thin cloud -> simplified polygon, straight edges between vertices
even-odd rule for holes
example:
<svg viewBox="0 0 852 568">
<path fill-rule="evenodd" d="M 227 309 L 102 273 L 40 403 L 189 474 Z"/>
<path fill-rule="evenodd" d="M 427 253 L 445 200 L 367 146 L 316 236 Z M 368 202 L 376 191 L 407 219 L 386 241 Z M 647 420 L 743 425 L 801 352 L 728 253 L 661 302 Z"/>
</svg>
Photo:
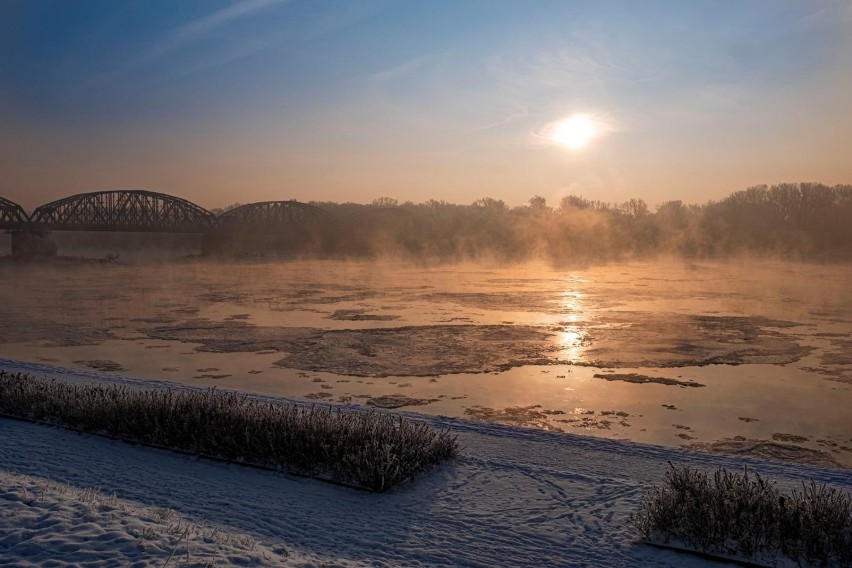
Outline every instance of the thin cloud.
<svg viewBox="0 0 852 568">
<path fill-rule="evenodd" d="M 600 64 L 590 57 L 576 54 L 566 48 L 552 52 L 540 50 L 532 53 L 515 54 L 503 54 L 492 58 L 488 63 L 488 69 L 495 78 L 509 84 L 517 85 L 536 90 L 543 88 L 565 88 L 601 84 Z"/>
<path fill-rule="evenodd" d="M 275 5 L 286 4 L 292 0 L 244 0 L 197 19 L 174 30 L 140 57 L 137 63 L 145 63 L 158 58 L 196 41 L 215 30 L 225 26 L 231 22 Z"/>
<path fill-rule="evenodd" d="M 520 105 L 515 105 L 517 110 L 513 113 L 497 121 L 487 124 L 474 130 L 481 131 L 506 126 L 533 116 L 528 107 Z"/>
<path fill-rule="evenodd" d="M 132 69 L 145 65 L 194 42 L 198 41 L 210 33 L 235 21 L 276 5 L 285 5 L 293 0 L 243 0 L 202 17 L 198 18 L 171 31 L 146 51 L 120 68 L 101 74 L 81 83 L 83 87 L 92 88 L 101 87 L 111 82 L 118 76 L 124 75 Z M 269 42 L 264 40 L 251 42 L 246 46 L 234 51 L 230 55 L 219 56 L 212 61 L 173 74 L 172 79 L 229 62 L 264 48 Z M 162 78 L 154 82 L 161 82 Z"/>
<path fill-rule="evenodd" d="M 395 66 L 378 71 L 371 74 L 368 79 L 376 83 L 392 82 L 407 78 L 414 76 L 422 77 L 434 65 L 442 63 L 447 57 L 448 53 L 438 53 L 434 54 L 427 54 L 404 62 Z"/>
<path fill-rule="evenodd" d="M 140 83 L 145 86 L 152 86 L 164 83 L 231 63 L 270 48 L 280 41 L 276 35 L 249 40 L 228 50 L 222 51 L 215 56 L 186 67 L 181 68 L 171 73 Z"/>
</svg>

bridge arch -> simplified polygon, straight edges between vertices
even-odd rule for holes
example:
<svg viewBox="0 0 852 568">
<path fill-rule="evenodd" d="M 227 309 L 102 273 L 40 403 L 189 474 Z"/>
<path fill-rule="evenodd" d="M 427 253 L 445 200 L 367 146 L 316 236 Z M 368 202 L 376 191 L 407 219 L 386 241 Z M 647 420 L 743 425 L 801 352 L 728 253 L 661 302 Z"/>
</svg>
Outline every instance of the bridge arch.
<svg viewBox="0 0 852 568">
<path fill-rule="evenodd" d="M 203 208 L 184 199 L 165 194 L 142 190 L 111 190 L 73 195 L 38 207 L 29 218 L 32 223 L 42 229 L 53 230 L 152 232 L 203 233 L 212 229 L 217 221 L 215 215 Z"/>
<path fill-rule="evenodd" d="M 17 229 L 24 228 L 29 221 L 29 217 L 21 206 L 7 199 L 0 197 L 0 228 L 7 229 Z"/>
<path fill-rule="evenodd" d="M 219 216 L 219 231 L 234 233 L 265 234 L 274 234 L 290 231 L 297 228 L 330 226 L 336 224 L 337 220 L 333 215 L 318 207 L 293 200 L 286 201 L 270 201 L 246 204 L 231 210 Z"/>
<path fill-rule="evenodd" d="M 269 254 L 320 253 L 333 248 L 337 229 L 337 219 L 321 208 L 293 200 L 287 201 L 271 201 L 245 204 L 218 216 L 217 230 L 208 235 L 206 240 L 205 251 L 211 253 L 262 255 Z"/>
</svg>

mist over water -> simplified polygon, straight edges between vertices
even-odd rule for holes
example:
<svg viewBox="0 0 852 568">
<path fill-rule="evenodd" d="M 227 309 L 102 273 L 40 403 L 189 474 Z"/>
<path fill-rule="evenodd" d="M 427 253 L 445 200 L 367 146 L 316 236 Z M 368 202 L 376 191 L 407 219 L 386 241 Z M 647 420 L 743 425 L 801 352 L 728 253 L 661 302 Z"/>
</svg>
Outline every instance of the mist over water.
<svg viewBox="0 0 852 568">
<path fill-rule="evenodd" d="M 226 208 L 205 235 L 163 232 L 51 231 L 35 250 L 56 252 L 56 258 L 2 258 L 0 277 L 0 358 L 348 404 L 415 411 L 551 430 L 834 466 L 852 466 L 852 429 L 846 411 L 852 400 L 852 186 L 785 184 L 755 187 L 700 206 L 673 201 L 651 209 L 639 198 L 613 205 L 569 195 L 553 208 L 540 196 L 517 208 L 487 197 L 465 206 L 435 201 L 415 204 L 382 197 L 371 204 L 282 202 Z M 151 212 L 135 209 L 131 217 L 142 219 Z"/>
<path fill-rule="evenodd" d="M 816 463 L 852 465 L 852 438 L 847 412 L 852 396 L 852 306 L 850 265 L 801 263 L 776 260 L 683 260 L 676 257 L 592 264 L 585 262 L 514 262 L 414 263 L 400 260 L 218 259 L 147 260 L 122 256 L 107 263 L 68 259 L 23 264 L 6 260 L 0 278 L 0 324 L 4 328 L 0 357 L 318 400 L 407 410 L 668 445 L 685 445 Z"/>
<path fill-rule="evenodd" d="M 554 206 L 536 195 L 525 206 L 509 207 L 502 201 L 487 197 L 466 205 L 430 200 L 422 203 L 404 202 L 388 197 L 375 199 L 371 204 L 281 201 L 234 205 L 210 212 L 176 197 L 137 190 L 103 192 L 69 197 L 74 206 L 62 211 L 61 231 L 46 232 L 56 220 L 44 222 L 36 215 L 22 235 L 37 234 L 21 257 L 51 254 L 91 256 L 103 253 L 134 258 L 175 257 L 201 253 L 218 258 L 270 257 L 337 258 L 395 258 L 415 262 L 497 261 L 517 262 L 541 259 L 557 264 L 593 263 L 670 255 L 688 259 L 729 258 L 754 256 L 813 261 L 852 260 L 852 186 L 809 183 L 757 186 L 734 193 L 722 200 L 699 205 L 670 200 L 651 209 L 645 201 L 634 198 L 621 203 L 607 203 L 569 194 Z M 202 215 L 204 223 L 188 226 L 156 212 L 159 203 L 180 203 L 186 215 Z M 118 195 L 129 203 L 114 211 L 100 210 L 106 206 L 89 195 Z M 129 222 L 142 222 L 141 232 L 121 232 Z"/>
</svg>

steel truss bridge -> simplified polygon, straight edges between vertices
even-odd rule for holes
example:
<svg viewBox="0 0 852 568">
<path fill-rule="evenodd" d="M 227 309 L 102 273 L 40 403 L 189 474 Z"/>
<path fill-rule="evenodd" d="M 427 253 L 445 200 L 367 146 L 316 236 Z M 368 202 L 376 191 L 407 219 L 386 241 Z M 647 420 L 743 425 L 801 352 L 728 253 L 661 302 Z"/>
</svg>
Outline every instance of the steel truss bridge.
<svg viewBox="0 0 852 568">
<path fill-rule="evenodd" d="M 141 190 L 115 190 L 79 194 L 51 202 L 37 208 L 28 216 L 22 207 L 0 196 L 0 229 L 10 232 L 85 231 L 146 232 L 212 234 L 290 234 L 301 229 L 333 226 L 337 224 L 337 218 L 317 207 L 295 201 L 273 201 L 243 205 L 218 216 L 187 200 L 165 194 Z"/>
<path fill-rule="evenodd" d="M 240 206 L 218 216 L 190 201 L 166 194 L 140 190 L 115 190 L 79 194 L 54 201 L 38 207 L 29 215 L 16 203 L 0 197 L 0 229 L 11 234 L 12 255 L 23 257 L 56 256 L 57 246 L 48 238 L 51 231 L 82 231 L 197 234 L 202 236 L 202 252 L 250 252 L 269 249 L 293 251 L 305 246 L 324 247 L 334 242 L 340 228 L 349 224 L 346 220 L 342 222 L 321 208 L 293 200 L 255 203 Z"/>
<path fill-rule="evenodd" d="M 29 225 L 29 217 L 21 206 L 4 198 L 0 197 L 0 228 L 10 230 L 17 230 L 25 228 Z"/>
<path fill-rule="evenodd" d="M 208 211 L 188 201 L 168 195 L 144 191 L 106 191 L 76 195 L 62 199 L 37 207 L 30 217 L 30 222 L 38 229 L 53 230 L 156 232 L 204 233 L 215 225 L 215 215 Z"/>
<path fill-rule="evenodd" d="M 245 234 L 272 234 L 281 232 L 285 228 L 310 226 L 315 227 L 331 226 L 337 223 L 337 219 L 326 211 L 318 207 L 294 201 L 269 201 L 243 205 L 226 212 L 219 217 L 217 228 L 218 232 Z"/>
</svg>

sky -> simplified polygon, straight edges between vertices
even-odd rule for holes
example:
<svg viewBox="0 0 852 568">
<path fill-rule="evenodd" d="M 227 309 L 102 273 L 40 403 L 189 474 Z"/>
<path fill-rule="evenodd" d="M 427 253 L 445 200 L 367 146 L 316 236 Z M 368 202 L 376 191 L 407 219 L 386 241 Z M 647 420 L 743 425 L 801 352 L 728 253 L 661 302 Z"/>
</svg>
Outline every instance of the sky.
<svg viewBox="0 0 852 568">
<path fill-rule="evenodd" d="M 381 196 L 418 202 L 433 199 L 465 204 L 486 196 L 518 206 L 538 194 L 554 206 L 569 193 L 615 203 L 637 196 L 654 206 L 671 199 L 700 204 L 757 184 L 805 181 L 852 184 L 852 1 L 708 1 L 430 0 L 0 0 L 0 195 L 29 209 L 75 193 L 124 188 L 148 189 L 187 198 L 206 208 L 277 199 L 368 202 Z M 574 116 L 592 126 L 579 145 L 558 143 L 559 122 Z"/>
</svg>

